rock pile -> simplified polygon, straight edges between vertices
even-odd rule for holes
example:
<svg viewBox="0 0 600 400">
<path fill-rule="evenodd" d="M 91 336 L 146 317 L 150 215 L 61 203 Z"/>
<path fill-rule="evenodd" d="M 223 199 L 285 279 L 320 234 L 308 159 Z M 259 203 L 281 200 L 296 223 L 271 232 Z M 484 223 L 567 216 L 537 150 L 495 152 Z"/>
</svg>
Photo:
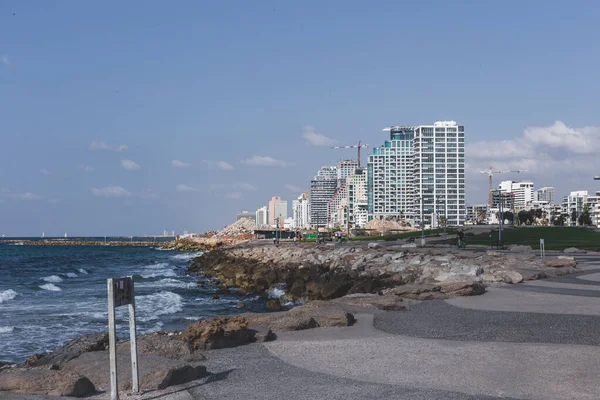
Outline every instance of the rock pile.
<svg viewBox="0 0 600 400">
<path fill-rule="evenodd" d="M 415 231 L 417 230 L 405 222 L 383 220 L 383 221 L 374 219 L 370 221 L 365 225 L 365 229 L 370 230 L 374 230 L 380 232 L 383 230 L 384 232 L 395 231 Z"/>
<path fill-rule="evenodd" d="M 216 250 L 197 258 L 189 268 L 189 272 L 197 272 L 218 279 L 225 287 L 238 287 L 244 292 L 264 292 L 276 285 L 284 284 L 287 292 L 285 300 L 310 299 L 331 299 L 354 293 L 372 293 L 409 284 L 421 285 L 425 291 L 438 293 L 422 297 L 436 298 L 483 293 L 484 286 L 496 283 L 518 283 L 524 280 L 538 279 L 576 272 L 576 262 L 571 258 L 546 259 L 543 263 L 534 253 L 469 252 L 448 248 L 412 248 L 376 246 L 317 246 L 310 244 L 288 244 L 277 246 L 240 246 Z M 446 286 L 451 283 L 460 283 L 464 285 Z"/>
<path fill-rule="evenodd" d="M 227 226 L 216 234 L 215 237 L 220 238 L 228 237 L 229 238 L 236 238 L 241 236 L 252 235 L 255 230 L 259 229 L 270 228 L 259 226 L 253 220 L 246 218 L 242 218 L 231 224 Z"/>
</svg>

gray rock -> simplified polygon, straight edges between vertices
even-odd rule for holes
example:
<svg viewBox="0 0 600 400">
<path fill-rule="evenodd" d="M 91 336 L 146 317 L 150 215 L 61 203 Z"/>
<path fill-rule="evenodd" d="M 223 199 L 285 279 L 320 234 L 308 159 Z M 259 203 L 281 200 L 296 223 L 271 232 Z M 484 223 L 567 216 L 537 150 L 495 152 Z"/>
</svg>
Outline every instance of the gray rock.
<svg viewBox="0 0 600 400">
<path fill-rule="evenodd" d="M 169 335 L 161 332 L 137 337 L 137 346 L 138 354 L 143 354 L 154 355 L 180 361 L 189 362 L 205 360 L 205 356 L 201 352 L 194 350 L 190 344 L 179 339 L 179 335 Z M 130 341 L 117 344 L 117 351 L 125 353 L 130 353 Z"/>
<path fill-rule="evenodd" d="M 412 258 L 409 263 L 411 264 L 409 265 L 420 265 L 421 263 L 421 257 L 417 255 Z"/>
<path fill-rule="evenodd" d="M 380 243 L 372 242 L 368 244 L 368 248 L 372 248 L 381 247 Z"/>
<path fill-rule="evenodd" d="M 0 391 L 18 392 L 35 394 L 59 396 L 82 397 L 92 394 L 96 389 L 93 383 L 86 377 L 77 371 L 59 371 L 47 369 L 13 369 L 15 370 L 0 372 Z"/>
<path fill-rule="evenodd" d="M 205 367 L 194 363 L 190 364 L 157 356 L 142 354 L 138 354 L 138 363 L 140 386 L 144 391 L 164 388 L 174 385 L 188 382 L 208 375 Z M 64 366 L 63 371 L 68 372 L 77 372 L 87 377 L 98 389 L 110 389 L 109 356 L 107 351 L 84 353 L 79 357 L 70 361 Z M 128 390 L 132 387 L 131 378 L 131 359 L 129 353 L 117 353 L 119 390 Z"/>
<path fill-rule="evenodd" d="M 401 248 L 417 248 L 417 244 L 415 243 L 405 243 L 407 244 L 403 244 L 402 243 Z"/>
<path fill-rule="evenodd" d="M 68 342 L 53 352 L 43 355 L 35 355 L 29 358 L 25 361 L 25 365 L 33 367 L 46 366 L 54 364 L 61 365 L 66 362 L 75 358 L 86 352 L 104 350 L 108 349 L 109 340 L 107 332 L 100 332 L 98 333 L 83 335 L 75 339 Z"/>
<path fill-rule="evenodd" d="M 509 245 L 508 247 L 510 251 L 520 252 L 525 251 L 532 251 L 532 250 L 531 246 L 527 245 Z"/>
<path fill-rule="evenodd" d="M 574 247 L 569 247 L 571 248 L 565 248 L 563 252 L 568 254 L 569 253 L 579 253 L 583 252 L 583 251 L 579 249 Z"/>
</svg>

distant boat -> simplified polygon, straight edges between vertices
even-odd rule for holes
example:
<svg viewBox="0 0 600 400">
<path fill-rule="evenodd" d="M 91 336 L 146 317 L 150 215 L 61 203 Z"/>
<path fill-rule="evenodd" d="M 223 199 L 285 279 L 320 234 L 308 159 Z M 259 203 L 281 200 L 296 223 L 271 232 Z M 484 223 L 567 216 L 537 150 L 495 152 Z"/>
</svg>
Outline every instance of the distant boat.
<svg viewBox="0 0 600 400">
<path fill-rule="evenodd" d="M 43 239 L 45 237 L 45 233 L 43 231 L 42 236 Z"/>
<path fill-rule="evenodd" d="M 65 233 L 64 236 L 64 238 L 67 238 L 67 233 Z"/>
</svg>

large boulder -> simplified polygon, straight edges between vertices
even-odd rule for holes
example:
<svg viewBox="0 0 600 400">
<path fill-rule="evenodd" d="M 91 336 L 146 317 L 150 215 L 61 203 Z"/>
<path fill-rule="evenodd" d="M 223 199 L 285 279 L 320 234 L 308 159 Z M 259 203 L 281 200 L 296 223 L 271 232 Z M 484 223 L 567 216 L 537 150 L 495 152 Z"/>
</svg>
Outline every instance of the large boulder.
<svg viewBox="0 0 600 400">
<path fill-rule="evenodd" d="M 303 330 L 319 327 L 342 327 L 352 325 L 355 321 L 354 316 L 333 303 L 325 301 L 310 301 L 304 305 L 296 307 L 288 311 L 278 312 L 263 314 L 243 314 L 251 326 L 260 326 L 267 327 L 273 331 L 277 332 Z"/>
<path fill-rule="evenodd" d="M 109 337 L 107 332 L 100 332 L 98 333 L 83 335 L 75 339 L 68 342 L 64 345 L 52 352 L 47 354 L 36 354 L 28 358 L 24 364 L 31 367 L 47 366 L 55 364 L 59 366 L 79 356 L 84 353 L 94 351 L 107 350 L 109 343 Z"/>
<path fill-rule="evenodd" d="M 447 282 L 436 284 L 432 284 L 426 283 L 405 285 L 397 287 L 393 290 L 394 294 L 398 296 L 416 300 L 441 300 L 459 296 L 464 296 L 479 295 L 485 293 L 485 286 L 479 282 L 466 281 L 462 282 Z"/>
<path fill-rule="evenodd" d="M 137 337 L 137 346 L 138 354 L 143 354 L 154 355 L 176 360 L 187 362 L 200 361 L 205 360 L 204 354 L 194 349 L 190 343 L 180 340 L 178 335 L 174 334 L 169 334 L 162 332 Z M 130 341 L 117 344 L 117 352 L 130 353 Z"/>
<path fill-rule="evenodd" d="M 392 294 L 388 294 L 382 295 L 366 293 L 357 293 L 348 295 L 332 300 L 332 302 L 339 304 L 357 307 L 367 308 L 371 308 L 388 311 L 402 311 L 408 308 L 406 304 L 402 300 L 402 298 Z"/>
<path fill-rule="evenodd" d="M 248 320 L 242 315 L 231 317 L 227 317 L 213 318 L 197 322 L 185 328 L 180 336 L 180 339 L 190 344 L 194 350 L 207 350 L 234 347 L 245 344 L 253 341 L 253 335 L 248 329 Z"/>
<path fill-rule="evenodd" d="M 96 389 L 93 383 L 86 377 L 75 371 L 61 371 L 46 369 L 38 369 L 20 368 L 0 373 L 0 391 L 18 392 L 45 395 L 59 396 L 82 397 L 92 394 Z"/>
<path fill-rule="evenodd" d="M 579 253 L 583 252 L 583 251 L 579 249 L 574 247 L 570 247 L 563 250 L 563 252 L 567 254 L 572 253 Z"/>
<path fill-rule="evenodd" d="M 548 259 L 544 261 L 544 265 L 547 267 L 555 268 L 568 267 L 574 267 L 578 264 L 577 263 L 574 258 L 558 258 L 554 259 Z"/>
<path fill-rule="evenodd" d="M 208 375 L 206 367 L 195 363 L 186 363 L 157 356 L 144 354 L 138 354 L 138 367 L 140 388 L 145 391 L 165 388 L 169 386 L 185 383 Z M 87 377 L 98 389 L 110 390 L 109 352 L 104 351 L 84 353 L 77 358 L 70 361 L 64 366 L 63 371 L 68 372 L 77 372 Z M 131 377 L 131 358 L 129 353 L 117 353 L 118 377 L 119 390 L 130 390 L 132 386 Z"/>
</svg>

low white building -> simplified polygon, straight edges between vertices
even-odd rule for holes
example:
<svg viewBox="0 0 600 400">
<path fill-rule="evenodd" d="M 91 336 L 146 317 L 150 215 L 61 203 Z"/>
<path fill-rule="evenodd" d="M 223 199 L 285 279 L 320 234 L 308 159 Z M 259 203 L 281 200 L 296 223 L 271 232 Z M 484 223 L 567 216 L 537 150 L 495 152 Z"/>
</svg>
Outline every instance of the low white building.
<svg viewBox="0 0 600 400">
<path fill-rule="evenodd" d="M 534 200 L 537 200 L 533 181 L 504 181 L 499 184 L 499 191 L 505 194 L 511 193 L 513 198 L 512 202 L 515 211 L 517 212 L 521 210 L 530 208 Z"/>
<path fill-rule="evenodd" d="M 283 228 L 286 229 L 292 230 L 295 229 L 294 218 L 292 217 L 287 217 L 289 218 L 285 218 L 283 222 Z"/>
</svg>

